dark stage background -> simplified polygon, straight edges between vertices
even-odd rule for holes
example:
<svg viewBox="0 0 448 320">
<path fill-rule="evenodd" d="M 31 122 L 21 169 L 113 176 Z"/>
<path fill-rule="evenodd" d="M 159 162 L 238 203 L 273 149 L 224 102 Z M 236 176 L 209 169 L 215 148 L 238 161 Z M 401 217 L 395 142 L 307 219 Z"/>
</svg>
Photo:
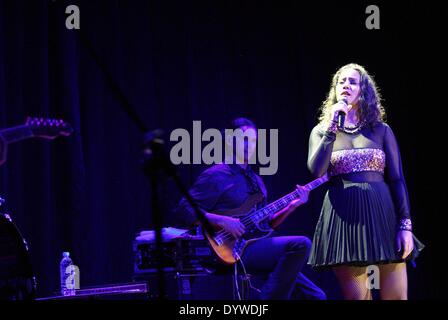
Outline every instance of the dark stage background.
<svg viewBox="0 0 448 320">
<path fill-rule="evenodd" d="M 325 98 L 332 74 L 342 65 L 351 62 L 362 64 L 374 75 L 383 95 L 389 123 L 398 138 L 411 202 L 415 233 L 427 246 L 418 261 L 416 269 L 409 268 L 410 299 L 446 298 L 446 273 L 436 268 L 441 256 L 445 255 L 442 234 L 447 234 L 443 206 L 444 188 L 434 186 L 447 164 L 440 151 L 445 139 L 442 111 L 445 106 L 443 84 L 437 76 L 445 74 L 446 50 L 440 47 L 446 38 L 447 11 L 436 2 L 395 2 L 391 4 L 341 1 L 330 3 L 316 1 L 305 4 L 300 1 L 27 1 L 0 0 L 0 127 L 5 128 L 23 123 L 27 115 L 62 118 L 71 123 L 76 131 L 72 136 L 52 141 L 33 139 L 10 145 L 7 162 L 0 168 L 1 195 L 7 199 L 7 208 L 29 245 L 38 283 L 38 296 L 51 295 L 59 286 L 59 263 L 62 251 L 70 251 L 74 261 L 79 267 L 82 287 L 131 281 L 133 269 L 132 241 L 137 231 L 152 229 L 149 183 L 140 169 L 141 132 L 122 109 L 122 103 L 79 36 L 82 32 L 138 114 L 149 129 L 163 128 L 166 140 L 174 128 L 185 128 L 191 132 L 193 120 L 202 120 L 202 128 L 221 128 L 234 116 L 252 117 L 261 129 L 279 128 L 279 168 L 276 175 L 264 177 L 271 201 L 291 191 L 297 183 L 304 184 L 312 179 L 306 166 L 309 133 L 316 123 L 318 107 Z M 321 187 L 313 193 L 309 202 L 297 210 L 281 228 L 281 234 L 300 234 L 312 237 L 325 189 Z M 180 226 L 173 210 L 181 196 L 174 184 L 169 181 L 161 185 L 165 226 Z M 340 298 L 335 277 L 329 272 L 315 273 L 306 268 L 305 273 L 324 289 L 330 298 Z M 66 30 L 64 8 L 70 4 L 78 5 L 81 12 L 81 31 Z M 371 3 L 380 7 L 381 30 L 367 30 L 365 9 Z M 178 170 L 185 184 L 190 186 L 204 165 L 180 165 Z"/>
</svg>

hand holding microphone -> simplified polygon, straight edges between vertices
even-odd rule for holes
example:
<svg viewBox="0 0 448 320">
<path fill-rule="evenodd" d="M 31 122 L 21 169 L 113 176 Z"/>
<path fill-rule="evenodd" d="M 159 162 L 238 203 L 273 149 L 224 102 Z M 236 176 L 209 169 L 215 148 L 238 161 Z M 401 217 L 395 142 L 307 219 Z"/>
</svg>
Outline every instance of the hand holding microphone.
<svg viewBox="0 0 448 320">
<path fill-rule="evenodd" d="M 344 110 L 339 110 L 338 113 L 337 120 L 337 124 L 339 129 L 343 129 L 344 128 L 345 118 L 347 112 Z M 347 98 L 343 97 L 339 102 L 345 103 L 344 104 L 348 109 L 347 104 Z"/>
<path fill-rule="evenodd" d="M 337 121 L 337 127 L 340 129 L 344 128 L 345 118 L 345 117 L 348 112 L 348 108 L 347 99 L 348 98 L 344 97 L 340 99 L 339 99 L 337 103 L 332 106 L 333 115 L 333 121 Z"/>
</svg>

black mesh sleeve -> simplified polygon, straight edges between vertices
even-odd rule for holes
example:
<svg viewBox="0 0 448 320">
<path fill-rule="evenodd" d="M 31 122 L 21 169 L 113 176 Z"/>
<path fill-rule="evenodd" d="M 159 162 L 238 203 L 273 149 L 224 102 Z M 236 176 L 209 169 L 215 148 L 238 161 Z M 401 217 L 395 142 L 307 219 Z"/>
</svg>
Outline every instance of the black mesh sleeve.
<svg viewBox="0 0 448 320">
<path fill-rule="evenodd" d="M 385 129 L 383 147 L 386 157 L 385 179 L 390 188 L 394 203 L 394 204 L 398 219 L 410 219 L 410 206 L 408 194 L 403 172 L 401 158 L 398 144 L 391 128 L 385 124 Z"/>
<path fill-rule="evenodd" d="M 336 140 L 336 134 L 329 132 L 323 131 L 319 126 L 315 126 L 310 135 L 309 144 L 309 148 L 308 159 L 307 163 L 309 171 L 316 177 L 321 177 L 327 172 L 330 161 L 333 148 L 334 141 Z"/>
</svg>

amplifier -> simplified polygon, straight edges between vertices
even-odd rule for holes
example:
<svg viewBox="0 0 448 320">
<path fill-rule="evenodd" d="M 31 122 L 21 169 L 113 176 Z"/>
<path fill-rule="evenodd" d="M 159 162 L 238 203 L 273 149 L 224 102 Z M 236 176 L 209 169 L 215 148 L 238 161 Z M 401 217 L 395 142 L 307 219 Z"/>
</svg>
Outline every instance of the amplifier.
<svg viewBox="0 0 448 320">
<path fill-rule="evenodd" d="M 219 260 L 212 251 L 207 241 L 202 237 L 184 237 L 162 242 L 162 267 L 165 272 L 169 272 L 198 273 L 217 268 L 219 264 Z M 133 241 L 134 265 L 134 274 L 147 273 L 152 273 L 157 272 L 158 263 L 157 259 L 156 244 L 154 241 L 140 240 Z"/>
<path fill-rule="evenodd" d="M 239 299 L 248 300 L 260 300 L 259 289 L 264 281 L 262 277 L 240 274 L 235 278 L 234 274 L 230 273 L 193 273 L 167 272 L 163 274 L 164 288 L 164 299 L 171 300 L 235 300 Z M 147 281 L 149 286 L 150 293 L 149 298 L 154 300 L 160 298 L 159 286 L 158 286 L 160 278 L 158 274 L 150 273 L 144 274 L 134 275 L 134 281 Z"/>
<path fill-rule="evenodd" d="M 231 274 L 223 275 L 207 274 L 203 273 L 185 274 L 177 272 L 168 272 L 164 274 L 164 299 L 171 300 L 231 300 L 235 299 L 234 286 L 234 279 Z M 157 274 L 152 273 L 136 275 L 135 276 L 134 280 L 138 281 L 147 280 L 149 285 L 150 295 L 150 299 L 156 299 L 160 298 L 159 285 L 158 287 L 159 279 Z"/>
</svg>

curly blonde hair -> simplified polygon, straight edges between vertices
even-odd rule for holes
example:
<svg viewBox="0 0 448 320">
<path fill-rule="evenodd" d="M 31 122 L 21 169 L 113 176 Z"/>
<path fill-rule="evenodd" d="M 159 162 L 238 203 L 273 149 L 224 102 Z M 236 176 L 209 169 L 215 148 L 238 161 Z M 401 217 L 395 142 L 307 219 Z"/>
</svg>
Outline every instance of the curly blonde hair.
<svg viewBox="0 0 448 320">
<path fill-rule="evenodd" d="M 355 63 L 350 63 L 339 68 L 332 78 L 331 86 L 326 99 L 322 104 L 319 110 L 320 111 L 319 122 L 322 125 L 328 125 L 331 120 L 331 106 L 337 103 L 336 90 L 336 86 L 341 72 L 346 69 L 355 69 L 360 75 L 360 96 L 358 104 L 358 120 L 365 125 L 374 126 L 377 122 L 386 122 L 386 115 L 385 110 L 381 103 L 381 95 L 373 78 L 366 70 L 363 66 Z"/>
</svg>

